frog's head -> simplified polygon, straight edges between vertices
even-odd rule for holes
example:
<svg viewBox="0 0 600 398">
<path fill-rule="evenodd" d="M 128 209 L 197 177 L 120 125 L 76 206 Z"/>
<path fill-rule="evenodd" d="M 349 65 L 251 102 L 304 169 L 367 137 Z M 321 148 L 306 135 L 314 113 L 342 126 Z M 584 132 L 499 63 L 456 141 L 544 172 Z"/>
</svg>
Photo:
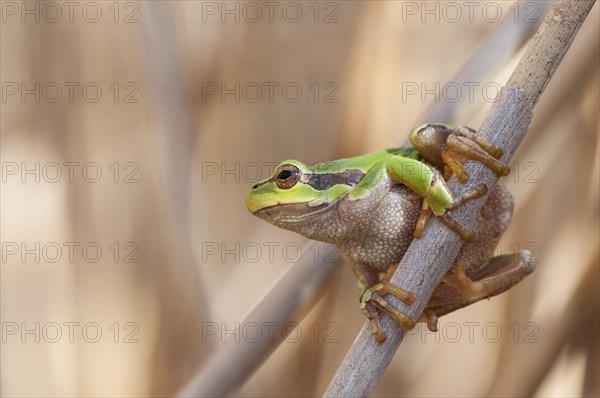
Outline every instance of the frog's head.
<svg viewBox="0 0 600 398">
<path fill-rule="evenodd" d="M 352 187 L 348 182 L 348 173 L 341 173 L 330 170 L 323 170 L 323 164 L 310 167 L 297 160 L 287 160 L 280 163 L 276 168 L 272 177 L 256 184 L 251 188 L 246 197 L 246 205 L 249 211 L 255 215 L 271 223 L 291 230 L 290 223 L 299 222 L 327 207 L 338 199 Z M 353 178 L 355 184 L 362 176 L 361 172 Z"/>
</svg>

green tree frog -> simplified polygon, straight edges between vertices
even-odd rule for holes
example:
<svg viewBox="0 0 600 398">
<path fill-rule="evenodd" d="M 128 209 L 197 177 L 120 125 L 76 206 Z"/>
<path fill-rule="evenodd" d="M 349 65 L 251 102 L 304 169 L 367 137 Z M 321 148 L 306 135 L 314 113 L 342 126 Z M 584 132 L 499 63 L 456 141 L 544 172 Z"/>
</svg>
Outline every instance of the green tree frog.
<svg viewBox="0 0 600 398">
<path fill-rule="evenodd" d="M 505 186 L 498 184 L 488 197 L 473 225 L 467 229 L 455 220 L 448 211 L 467 201 L 487 194 L 487 187 L 482 183 L 459 197 L 453 195 L 445 181 L 454 176 L 463 184 L 469 179 L 462 165 L 468 160 L 480 161 L 501 177 L 509 174 L 510 168 L 498 160 L 502 154 L 501 149 L 482 139 L 470 127 L 441 124 L 425 124 L 412 129 L 409 136 L 412 146 L 382 150 L 360 156 L 308 166 L 298 160 L 287 160 L 280 163 L 271 177 L 254 185 L 247 194 L 246 205 L 250 212 L 276 226 L 297 232 L 311 239 L 335 244 L 340 254 L 350 265 L 358 281 L 358 293 L 361 310 L 368 319 L 377 342 L 382 343 L 386 337 L 380 326 L 379 310 L 386 312 L 407 330 L 413 328 L 417 321 L 426 322 L 432 331 L 437 330 L 437 318 L 457 309 L 507 290 L 533 271 L 533 261 L 529 261 L 523 253 L 501 256 L 491 259 L 496 247 L 512 216 L 513 198 Z M 391 294 L 410 306 L 415 300 L 415 294 L 391 284 L 389 280 L 413 238 L 419 238 L 431 216 L 437 217 L 463 239 L 463 245 L 454 265 L 434 291 L 423 313 L 418 320 L 412 319 L 389 303 L 385 296 Z"/>
</svg>

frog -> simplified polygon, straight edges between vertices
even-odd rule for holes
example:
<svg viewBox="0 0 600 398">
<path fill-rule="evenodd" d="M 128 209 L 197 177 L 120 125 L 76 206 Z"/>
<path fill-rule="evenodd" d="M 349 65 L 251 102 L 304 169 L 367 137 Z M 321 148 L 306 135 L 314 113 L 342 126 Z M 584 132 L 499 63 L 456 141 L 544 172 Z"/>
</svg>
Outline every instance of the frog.
<svg viewBox="0 0 600 398">
<path fill-rule="evenodd" d="M 467 161 L 479 161 L 500 177 L 508 176 L 511 167 L 501 161 L 502 149 L 482 138 L 471 127 L 439 123 L 429 123 L 414 127 L 408 134 L 410 145 L 397 148 L 390 148 L 354 157 L 310 165 L 292 159 L 279 162 L 272 176 L 253 185 L 246 196 L 246 206 L 250 213 L 278 227 L 299 233 L 307 238 L 335 245 L 340 255 L 350 266 L 357 279 L 359 306 L 369 323 L 376 342 L 381 345 L 387 338 L 380 324 L 381 312 L 389 314 L 403 329 L 410 330 L 419 322 L 424 322 L 431 331 L 437 331 L 438 318 L 458 309 L 499 294 L 511 288 L 532 272 L 535 264 L 524 251 L 494 257 L 496 248 L 513 215 L 514 200 L 506 186 L 499 182 L 490 192 L 472 225 L 465 227 L 452 216 L 451 211 L 467 202 L 485 196 L 489 192 L 486 184 L 478 184 L 457 197 L 451 191 L 447 182 L 454 177 L 463 185 L 470 180 L 464 166 Z M 436 217 L 460 237 L 462 245 L 456 260 L 431 295 L 423 312 L 415 320 L 390 303 L 389 294 L 409 306 L 416 301 L 415 294 L 389 282 L 412 240 L 421 237 L 431 217 Z"/>
</svg>

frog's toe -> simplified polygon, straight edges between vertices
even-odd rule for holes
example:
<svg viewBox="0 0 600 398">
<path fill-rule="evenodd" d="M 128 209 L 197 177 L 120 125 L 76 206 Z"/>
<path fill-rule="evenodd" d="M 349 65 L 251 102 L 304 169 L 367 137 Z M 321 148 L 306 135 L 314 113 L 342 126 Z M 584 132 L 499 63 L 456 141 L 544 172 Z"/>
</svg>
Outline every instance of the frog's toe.
<svg viewBox="0 0 600 398">
<path fill-rule="evenodd" d="M 432 332 L 437 332 L 438 330 L 438 318 L 435 314 L 434 312 L 426 311 L 424 311 L 420 316 L 418 320 L 418 322 L 422 322 L 427 324 L 428 329 Z"/>
<path fill-rule="evenodd" d="M 421 237 L 426 225 L 431 217 L 433 213 L 430 207 L 426 207 L 428 208 L 422 210 L 417 221 L 413 234 L 414 238 L 418 239 Z"/>
<path fill-rule="evenodd" d="M 412 305 L 416 301 L 416 297 L 414 293 L 410 292 L 392 284 L 386 280 L 382 280 L 382 281 L 371 288 L 372 291 L 378 293 L 382 296 L 389 294 L 393 295 L 401 301 L 408 305 Z"/>
<path fill-rule="evenodd" d="M 467 159 L 478 161 L 486 166 L 500 176 L 505 176 L 509 174 L 510 170 L 509 166 L 503 163 L 496 158 L 502 155 L 501 149 L 477 137 L 466 137 L 458 135 L 452 135 L 448 137 L 446 150 L 442 157 L 445 161 L 451 162 L 447 165 L 454 170 L 453 171 L 462 169 L 462 166 Z M 460 182 L 466 181 L 463 168 L 462 174 L 456 174 Z"/>
<path fill-rule="evenodd" d="M 407 330 L 412 330 L 415 326 L 416 323 L 411 317 L 397 309 L 381 296 L 375 294 L 372 299 L 373 304 L 377 307 L 386 312 L 395 319 L 397 323 Z"/>
<path fill-rule="evenodd" d="M 463 261 L 458 261 L 456 267 L 455 274 L 447 275 L 443 278 L 443 282 L 447 284 L 455 287 L 462 290 L 467 293 L 472 294 L 476 294 L 482 291 L 484 287 L 483 283 L 480 281 L 475 281 L 470 278 L 466 273 L 466 265 Z"/>
<path fill-rule="evenodd" d="M 375 338 L 377 344 L 382 344 L 386 339 L 386 335 L 381 329 L 379 316 L 376 309 L 372 303 L 366 302 L 361 302 L 361 311 L 369 321 L 371 331 Z"/>
<path fill-rule="evenodd" d="M 416 323 L 415 320 L 395 307 L 383 297 L 389 293 L 408 305 L 411 305 L 417 299 L 414 294 L 392 284 L 385 280 L 373 286 L 365 291 L 361 298 L 361 309 L 363 313 L 369 320 L 371 325 L 371 329 L 375 337 L 380 345 L 385 339 L 385 335 L 381 329 L 379 323 L 379 319 L 376 308 L 387 313 L 399 324 L 407 330 L 413 329 Z"/>
<path fill-rule="evenodd" d="M 387 313 L 395 319 L 397 323 L 407 330 L 410 330 L 414 328 L 416 323 L 411 317 L 399 310 L 391 304 L 384 298 L 380 294 L 373 292 L 370 297 L 370 302 L 376 307 Z"/>
<path fill-rule="evenodd" d="M 503 154 L 503 150 L 499 147 L 477 135 L 474 130 L 466 126 L 459 126 L 456 131 L 457 134 L 466 138 L 474 142 L 490 155 L 497 159 L 499 159 Z"/>
<path fill-rule="evenodd" d="M 441 152 L 441 157 L 443 161 L 446 166 L 444 170 L 444 177 L 447 181 L 453 174 L 457 178 L 459 182 L 463 184 L 468 181 L 468 174 L 464 168 L 464 163 L 466 162 L 466 158 L 458 153 L 447 149 Z"/>
<path fill-rule="evenodd" d="M 438 218 L 449 228 L 459 235 L 462 241 L 466 243 L 472 243 L 475 239 L 473 232 L 464 227 L 464 226 L 449 213 L 445 213 Z"/>
</svg>

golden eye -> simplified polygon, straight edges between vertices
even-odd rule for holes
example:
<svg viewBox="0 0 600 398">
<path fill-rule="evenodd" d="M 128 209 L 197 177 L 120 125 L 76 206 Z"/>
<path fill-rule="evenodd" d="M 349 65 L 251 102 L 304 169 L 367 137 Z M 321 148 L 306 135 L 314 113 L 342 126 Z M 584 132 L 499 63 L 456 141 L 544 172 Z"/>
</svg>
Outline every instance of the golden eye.
<svg viewBox="0 0 600 398">
<path fill-rule="evenodd" d="M 280 189 L 288 189 L 293 187 L 299 181 L 301 173 L 298 167 L 294 165 L 290 164 L 286 164 L 281 166 L 276 170 L 275 175 L 275 181 L 277 185 Z"/>
</svg>

